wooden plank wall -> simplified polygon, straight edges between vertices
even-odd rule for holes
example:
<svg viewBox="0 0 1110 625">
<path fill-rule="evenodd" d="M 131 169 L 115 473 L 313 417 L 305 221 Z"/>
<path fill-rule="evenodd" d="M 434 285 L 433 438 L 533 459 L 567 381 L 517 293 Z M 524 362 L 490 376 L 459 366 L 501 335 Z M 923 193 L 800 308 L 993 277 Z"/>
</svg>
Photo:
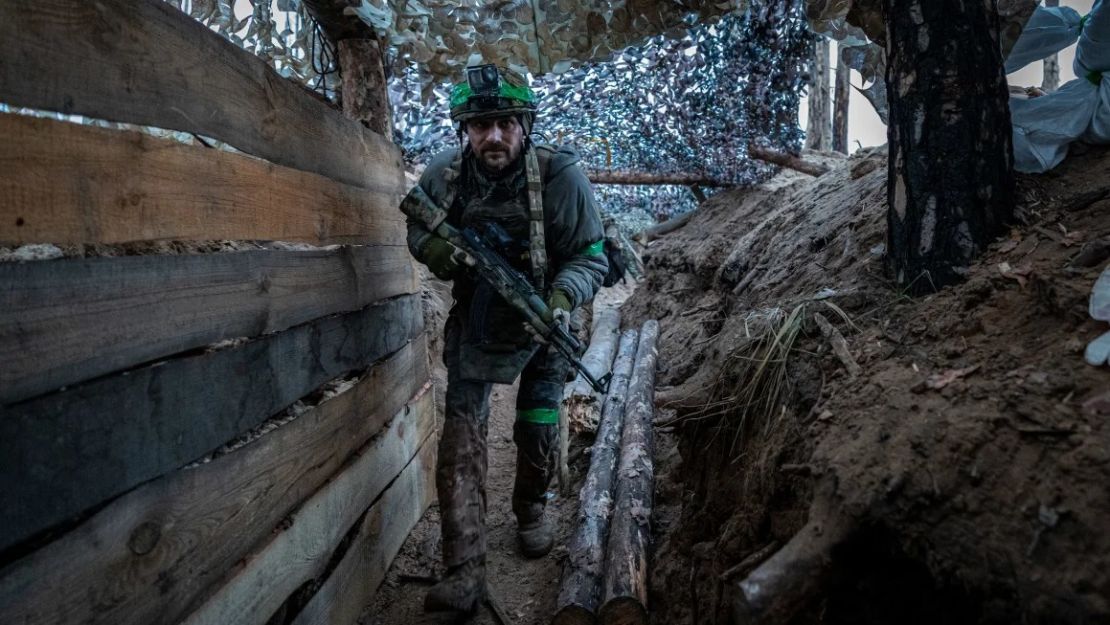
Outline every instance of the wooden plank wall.
<svg viewBox="0 0 1110 625">
<path fill-rule="evenodd" d="M 433 497 L 436 427 L 417 273 L 408 254 L 398 205 L 405 180 L 397 146 L 282 78 L 261 61 L 159 0 L 13 0 L 0 4 L 0 103 L 208 135 L 238 149 L 236 153 L 137 133 L 0 113 L 0 245 L 47 243 L 71 247 L 67 259 L 0 264 L 0 543 L 0 623 L 44 624 L 265 623 L 298 592 L 300 613 L 285 615 L 287 623 L 355 624 L 401 544 Z M 85 245 L 118 246 L 89 259 L 71 253 Z M 245 241 L 238 246 L 156 242 Z M 269 245 L 276 240 L 310 245 Z"/>
</svg>

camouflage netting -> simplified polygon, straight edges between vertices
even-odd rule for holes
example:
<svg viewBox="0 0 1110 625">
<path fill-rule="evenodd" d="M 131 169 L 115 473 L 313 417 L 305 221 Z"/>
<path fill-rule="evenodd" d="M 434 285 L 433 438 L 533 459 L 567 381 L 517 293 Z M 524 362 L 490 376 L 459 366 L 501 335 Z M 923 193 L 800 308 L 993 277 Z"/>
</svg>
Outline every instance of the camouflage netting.
<svg viewBox="0 0 1110 625">
<path fill-rule="evenodd" d="M 396 137 L 410 162 L 418 165 L 456 140 L 446 112 L 449 87 L 473 55 L 530 71 L 542 96 L 538 128 L 549 139 L 577 146 L 591 172 L 609 169 L 697 175 L 738 185 L 756 183 L 771 173 L 769 167 L 745 157 L 750 142 L 796 152 L 801 138 L 796 116 L 810 29 L 847 44 L 846 58 L 871 86 L 863 92 L 882 114 L 885 104 L 881 42 L 885 36 L 879 0 L 752 0 L 658 0 L 361 0 L 348 9 L 391 43 L 388 63 Z M 270 62 L 284 75 L 295 78 L 334 99 L 337 80 L 332 51 L 298 0 L 167 0 Z M 605 208 L 636 227 L 694 207 L 689 189 L 672 187 L 602 187 L 597 190 Z M 1011 46 L 1035 5 L 1035 0 L 998 0 L 1005 48 Z"/>
<path fill-rule="evenodd" d="M 280 74 L 309 86 L 326 97 L 335 97 L 339 77 L 335 68 L 333 48 L 319 30 L 299 0 L 164 0 L 169 4 L 181 10 L 237 44 L 271 63 Z"/>
<path fill-rule="evenodd" d="M 544 140 L 574 145 L 583 155 L 587 169 L 691 174 L 736 185 L 752 184 L 765 178 L 773 171 L 765 164 L 747 159 L 748 141 L 793 151 L 799 148 L 802 135 L 797 123 L 798 101 L 804 78 L 803 63 L 810 42 L 800 2 L 757 0 L 743 14 L 731 14 L 689 27 L 680 37 L 656 36 L 614 55 L 613 60 L 585 64 L 561 73 L 548 73 L 533 83 L 541 98 L 537 130 Z M 410 65 L 390 84 L 396 136 L 409 161 L 420 164 L 442 149 L 458 145 L 454 129 L 447 115 L 450 81 L 442 81 L 428 90 L 423 65 Z M 597 191 L 606 212 L 620 216 L 634 229 L 695 206 L 690 190 L 678 187 L 600 187 Z"/>
</svg>

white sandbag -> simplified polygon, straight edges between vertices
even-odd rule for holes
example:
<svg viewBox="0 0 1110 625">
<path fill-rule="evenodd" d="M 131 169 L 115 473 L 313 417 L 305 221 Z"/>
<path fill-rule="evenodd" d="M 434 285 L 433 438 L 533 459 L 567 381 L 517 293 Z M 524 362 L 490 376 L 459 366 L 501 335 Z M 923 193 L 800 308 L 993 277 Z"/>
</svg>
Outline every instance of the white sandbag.
<svg viewBox="0 0 1110 625">
<path fill-rule="evenodd" d="M 1005 73 L 1010 74 L 1033 62 L 1041 60 L 1070 46 L 1076 42 L 1080 34 L 1081 15 L 1071 7 L 1047 7 L 1039 6 L 1028 21 L 1005 63 Z"/>
<path fill-rule="evenodd" d="M 1073 69 L 1079 78 L 1068 82 L 1055 92 L 1040 97 L 1027 99 L 1012 97 L 1010 102 L 1013 130 L 1015 169 L 1027 173 L 1042 173 L 1058 165 L 1066 155 L 1069 143 L 1081 138 L 1092 143 L 1110 143 L 1110 5 L 1102 0 L 1096 0 L 1091 12 L 1085 20 L 1078 42 Z"/>
<path fill-rule="evenodd" d="M 1014 98 L 1010 100 L 1013 133 L 1015 168 L 1018 172 L 1039 173 L 1052 169 L 1062 161 L 1067 153 L 1068 145 L 1083 135 L 1090 123 L 1097 105 L 1097 88 L 1088 81 L 1083 79 L 1070 81 L 1054 92 L 1040 97 L 1026 99 Z"/>
</svg>

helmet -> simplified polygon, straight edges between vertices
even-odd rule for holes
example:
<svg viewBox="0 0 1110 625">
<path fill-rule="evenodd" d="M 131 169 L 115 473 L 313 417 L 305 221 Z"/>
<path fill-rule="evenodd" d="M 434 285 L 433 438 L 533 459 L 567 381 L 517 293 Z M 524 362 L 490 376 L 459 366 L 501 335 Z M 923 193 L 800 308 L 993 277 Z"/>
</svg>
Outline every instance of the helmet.
<svg viewBox="0 0 1110 625">
<path fill-rule="evenodd" d="M 522 114 L 530 127 L 536 111 L 536 97 L 522 74 L 490 64 L 468 66 L 464 71 L 465 79 L 453 87 L 450 98 L 450 116 L 453 121 L 462 122 L 480 117 L 509 114 Z"/>
</svg>

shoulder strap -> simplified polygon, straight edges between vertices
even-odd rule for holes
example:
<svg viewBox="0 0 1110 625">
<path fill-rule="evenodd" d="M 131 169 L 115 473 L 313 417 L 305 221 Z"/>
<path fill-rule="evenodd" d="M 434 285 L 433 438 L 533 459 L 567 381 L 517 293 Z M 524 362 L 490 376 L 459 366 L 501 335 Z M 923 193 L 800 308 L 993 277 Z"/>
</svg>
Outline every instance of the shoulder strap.
<svg viewBox="0 0 1110 625">
<path fill-rule="evenodd" d="M 451 163 L 443 172 L 443 178 L 446 184 L 446 194 L 444 200 L 444 205 L 448 211 L 453 210 L 454 204 L 457 194 L 457 190 L 462 164 L 462 150 L 460 147 Z"/>
<path fill-rule="evenodd" d="M 530 228 L 530 246 L 529 251 L 534 279 L 539 290 L 543 292 L 547 263 L 545 244 L 544 215 L 542 201 L 542 176 L 536 151 L 530 146 L 525 155 Z"/>
</svg>

